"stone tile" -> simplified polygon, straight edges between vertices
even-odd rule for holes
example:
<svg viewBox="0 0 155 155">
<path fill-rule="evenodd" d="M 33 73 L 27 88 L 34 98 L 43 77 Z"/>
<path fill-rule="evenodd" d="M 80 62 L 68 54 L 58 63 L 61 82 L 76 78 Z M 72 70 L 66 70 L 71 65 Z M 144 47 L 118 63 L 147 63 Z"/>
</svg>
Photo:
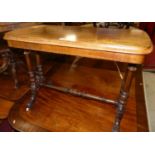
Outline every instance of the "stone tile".
<svg viewBox="0 0 155 155">
<path fill-rule="evenodd" d="M 155 73 L 149 72 L 143 72 L 144 87 L 145 97 L 146 102 L 147 114 L 148 118 L 149 130 L 151 131 L 155 131 Z"/>
</svg>

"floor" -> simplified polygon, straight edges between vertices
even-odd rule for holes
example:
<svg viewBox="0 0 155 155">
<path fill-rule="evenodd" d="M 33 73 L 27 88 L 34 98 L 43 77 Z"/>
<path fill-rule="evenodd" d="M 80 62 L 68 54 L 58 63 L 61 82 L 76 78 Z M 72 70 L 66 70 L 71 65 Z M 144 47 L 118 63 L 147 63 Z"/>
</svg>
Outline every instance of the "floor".
<svg viewBox="0 0 155 155">
<path fill-rule="evenodd" d="M 86 99 L 61 93 L 57 91 L 50 90 L 49 88 L 41 88 L 36 101 L 31 111 L 27 113 L 25 111 L 26 104 L 29 98 L 29 82 L 25 64 L 20 58 L 17 62 L 18 76 L 20 84 L 19 89 L 15 89 L 11 75 L 8 73 L 1 75 L 0 82 L 1 87 L 0 92 L 0 98 L 12 101 L 15 103 L 10 112 L 8 118 L 9 122 L 13 128 L 19 131 L 111 131 L 113 123 L 114 117 L 116 111 L 114 106 L 102 103 L 97 101 L 87 100 Z M 45 55 L 44 58 L 44 67 L 46 74 L 46 78 L 54 83 L 54 84 L 62 86 L 69 87 L 98 95 L 107 97 L 112 99 L 116 99 L 119 91 L 119 86 L 121 81 L 117 69 L 116 65 L 112 62 L 81 58 L 76 64 L 72 66 L 72 62 L 74 61 L 75 57 L 57 56 L 58 55 L 53 56 Z M 136 77 L 140 77 L 134 79 L 130 93 L 130 95 L 126 110 L 121 126 L 121 131 L 127 131 L 131 132 L 140 131 L 148 131 L 146 114 L 143 96 L 142 87 L 138 84 L 142 82 L 141 81 L 141 73 L 139 72 Z M 125 64 L 119 63 L 122 74 L 124 73 Z M 50 67 L 53 69 L 49 71 Z M 134 83 L 136 82 L 138 78 L 138 82 Z"/>
<path fill-rule="evenodd" d="M 155 131 L 155 72 L 143 72 L 143 76 L 144 86 L 145 96 L 147 111 L 148 123 L 149 127 L 149 131 L 153 131 L 151 132 Z"/>
</svg>

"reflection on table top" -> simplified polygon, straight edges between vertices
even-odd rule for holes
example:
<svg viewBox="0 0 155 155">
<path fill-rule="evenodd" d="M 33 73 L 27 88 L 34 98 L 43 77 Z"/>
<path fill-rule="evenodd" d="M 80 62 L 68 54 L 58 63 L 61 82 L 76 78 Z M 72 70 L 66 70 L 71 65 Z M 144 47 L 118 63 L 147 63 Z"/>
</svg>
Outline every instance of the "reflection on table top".
<svg viewBox="0 0 155 155">
<path fill-rule="evenodd" d="M 70 55 L 101 59 L 112 60 L 124 62 L 137 63 L 142 63 L 144 58 L 144 54 L 149 54 L 152 50 L 152 43 L 147 33 L 141 30 L 135 28 L 125 29 L 119 29 L 101 28 L 72 26 L 60 26 L 42 25 L 32 26 L 33 27 L 24 28 L 12 31 L 5 34 L 4 39 L 7 40 L 10 47 L 21 48 L 31 50 L 41 51 L 45 52 L 46 51 L 51 53 L 66 54 Z"/>
<path fill-rule="evenodd" d="M 120 29 L 98 28 L 86 28 L 74 26 L 49 26 L 41 25 L 39 26 L 34 26 L 30 28 L 26 28 L 7 33 L 5 37 L 5 39 L 9 40 L 13 40 L 29 42 L 40 43 L 56 45 L 74 47 L 88 49 L 93 49 L 110 51 L 117 52 L 121 52 L 139 54 L 145 54 L 150 53 L 151 49 L 152 49 L 152 45 L 151 41 L 148 36 L 144 31 L 137 29 Z"/>
</svg>

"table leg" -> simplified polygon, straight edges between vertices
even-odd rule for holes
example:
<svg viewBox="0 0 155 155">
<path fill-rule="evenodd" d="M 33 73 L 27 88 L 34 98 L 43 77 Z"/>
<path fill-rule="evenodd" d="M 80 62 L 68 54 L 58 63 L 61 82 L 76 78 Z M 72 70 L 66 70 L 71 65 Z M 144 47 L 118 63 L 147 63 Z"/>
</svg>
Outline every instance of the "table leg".
<svg viewBox="0 0 155 155">
<path fill-rule="evenodd" d="M 9 50 L 11 49 L 7 48 L 5 49 L 4 49 L 0 52 L 2 52 L 2 57 L 3 63 L 1 67 L 0 65 L 0 73 L 1 73 L 7 70 L 10 65 L 11 67 L 11 69 L 14 82 L 15 86 L 15 88 L 18 88 L 19 85 L 18 82 L 16 70 L 16 63 L 14 57 L 13 52 Z"/>
<path fill-rule="evenodd" d="M 36 66 L 37 64 L 36 68 L 37 66 L 36 77 L 38 85 L 42 85 L 45 80 L 45 79 L 42 67 L 40 55 L 41 54 L 37 53 L 35 54 L 36 60 Z"/>
<path fill-rule="evenodd" d="M 19 86 L 17 75 L 16 66 L 16 64 L 13 53 L 10 51 L 10 55 L 11 69 L 14 81 L 15 86 L 16 90 Z"/>
<path fill-rule="evenodd" d="M 129 91 L 131 86 L 132 80 L 134 76 L 134 73 L 137 69 L 137 67 L 133 65 L 128 65 L 127 69 L 125 73 L 125 75 L 122 81 L 120 92 L 118 100 L 117 109 L 115 120 L 112 131 L 119 131 L 120 129 L 120 124 L 124 113 L 127 100 L 129 95 Z"/>
<path fill-rule="evenodd" d="M 28 71 L 30 79 L 30 84 L 31 94 L 30 99 L 27 105 L 26 110 L 27 111 L 29 111 L 33 104 L 36 98 L 37 90 L 37 86 L 36 82 L 35 73 L 33 70 L 33 69 L 30 56 L 30 52 L 29 51 L 25 51 L 24 53 L 28 69 Z"/>
<path fill-rule="evenodd" d="M 10 63 L 9 55 L 9 51 L 8 50 L 6 51 L 2 51 L 2 53 L 0 53 L 2 57 L 2 62 L 3 62 L 1 66 L 0 67 L 0 73 L 2 73 L 7 70 Z"/>
</svg>

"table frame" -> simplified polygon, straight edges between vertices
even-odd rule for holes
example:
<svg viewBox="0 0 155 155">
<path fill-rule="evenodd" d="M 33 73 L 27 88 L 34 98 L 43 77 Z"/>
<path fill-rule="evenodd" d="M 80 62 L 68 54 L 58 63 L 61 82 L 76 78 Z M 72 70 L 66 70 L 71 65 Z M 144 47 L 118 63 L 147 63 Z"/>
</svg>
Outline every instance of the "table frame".
<svg viewBox="0 0 155 155">
<path fill-rule="evenodd" d="M 29 74 L 30 82 L 31 93 L 29 102 L 27 104 L 26 111 L 29 111 L 32 107 L 35 101 L 37 95 L 38 89 L 41 87 L 39 86 L 43 86 L 54 89 L 58 91 L 59 91 L 72 94 L 73 95 L 84 97 L 86 98 L 95 100 L 107 103 L 112 104 L 117 108 L 115 119 L 113 126 L 112 131 L 120 131 L 120 125 L 122 118 L 123 117 L 127 101 L 129 94 L 129 92 L 134 75 L 134 74 L 137 69 L 137 65 L 132 64 L 128 64 L 127 68 L 126 69 L 125 74 L 121 83 L 120 94 L 119 92 L 118 98 L 116 101 L 102 97 L 91 94 L 86 93 L 76 90 L 68 88 L 58 86 L 45 82 L 45 77 L 43 73 L 42 65 L 40 55 L 38 52 L 35 52 L 36 68 L 37 69 L 33 70 L 31 58 L 31 51 L 26 51 L 25 49 L 24 53 L 28 69 Z"/>
</svg>

